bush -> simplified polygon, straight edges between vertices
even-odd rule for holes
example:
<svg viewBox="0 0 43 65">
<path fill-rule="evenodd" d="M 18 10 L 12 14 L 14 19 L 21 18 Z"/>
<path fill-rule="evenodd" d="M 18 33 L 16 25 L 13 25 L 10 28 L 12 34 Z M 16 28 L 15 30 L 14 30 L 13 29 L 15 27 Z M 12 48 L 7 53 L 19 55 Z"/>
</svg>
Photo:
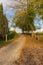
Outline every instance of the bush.
<svg viewBox="0 0 43 65">
<path fill-rule="evenodd" d="M 9 32 L 8 36 L 8 40 L 14 38 L 17 34 L 14 30 L 13 32 Z"/>
</svg>

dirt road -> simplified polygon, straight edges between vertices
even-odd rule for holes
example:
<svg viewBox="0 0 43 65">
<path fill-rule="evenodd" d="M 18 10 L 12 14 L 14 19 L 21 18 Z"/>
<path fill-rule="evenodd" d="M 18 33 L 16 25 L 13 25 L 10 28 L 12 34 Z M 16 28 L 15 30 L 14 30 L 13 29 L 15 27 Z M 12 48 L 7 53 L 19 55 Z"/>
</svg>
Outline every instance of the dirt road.
<svg viewBox="0 0 43 65">
<path fill-rule="evenodd" d="M 14 60 L 18 59 L 19 56 L 21 52 L 22 47 L 24 44 L 26 39 L 22 34 L 22 36 L 10 44 L 0 49 L 0 65 L 13 65 Z"/>
</svg>

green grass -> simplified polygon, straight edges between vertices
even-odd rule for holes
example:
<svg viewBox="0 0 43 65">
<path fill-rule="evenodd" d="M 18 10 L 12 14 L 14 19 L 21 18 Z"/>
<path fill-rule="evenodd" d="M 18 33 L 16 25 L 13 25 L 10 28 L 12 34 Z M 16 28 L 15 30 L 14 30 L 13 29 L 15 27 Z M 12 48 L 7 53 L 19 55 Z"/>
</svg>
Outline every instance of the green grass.
<svg viewBox="0 0 43 65">
<path fill-rule="evenodd" d="M 11 38 L 10 36 L 7 42 L 5 41 L 0 41 L 0 48 L 6 45 L 11 43 L 12 42 L 17 38 L 20 36 L 16 33 L 15 33 L 14 37 Z"/>
</svg>

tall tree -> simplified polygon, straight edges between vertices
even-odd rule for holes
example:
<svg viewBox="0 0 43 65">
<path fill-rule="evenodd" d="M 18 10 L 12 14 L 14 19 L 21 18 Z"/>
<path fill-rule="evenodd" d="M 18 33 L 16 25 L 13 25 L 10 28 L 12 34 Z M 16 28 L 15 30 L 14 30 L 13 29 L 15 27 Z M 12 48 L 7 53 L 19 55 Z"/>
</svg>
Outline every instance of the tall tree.
<svg viewBox="0 0 43 65">
<path fill-rule="evenodd" d="M 0 6 L 0 37 L 1 35 L 4 39 L 6 34 L 7 34 L 8 28 L 8 21 L 6 17 L 3 13 L 3 7 L 1 3 Z"/>
<path fill-rule="evenodd" d="M 27 6 L 29 7 L 25 10 L 21 10 L 23 11 L 16 12 L 14 19 L 16 19 L 14 21 L 17 27 L 21 28 L 23 30 L 21 31 L 26 31 L 27 32 L 32 30 L 32 32 L 35 28 L 34 24 L 34 20 L 35 14 L 34 7 L 30 5 L 31 6 Z"/>
</svg>

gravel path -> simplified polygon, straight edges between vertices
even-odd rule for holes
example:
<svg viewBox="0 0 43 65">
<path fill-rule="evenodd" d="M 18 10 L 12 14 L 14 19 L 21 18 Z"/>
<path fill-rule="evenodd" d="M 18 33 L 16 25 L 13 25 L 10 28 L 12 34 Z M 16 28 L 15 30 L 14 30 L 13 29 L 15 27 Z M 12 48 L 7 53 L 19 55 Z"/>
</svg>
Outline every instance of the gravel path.
<svg viewBox="0 0 43 65">
<path fill-rule="evenodd" d="M 18 59 L 21 52 L 22 47 L 24 44 L 26 39 L 22 34 L 22 36 L 10 44 L 2 48 L 0 48 L 0 65 L 13 65 L 13 62 Z"/>
</svg>

